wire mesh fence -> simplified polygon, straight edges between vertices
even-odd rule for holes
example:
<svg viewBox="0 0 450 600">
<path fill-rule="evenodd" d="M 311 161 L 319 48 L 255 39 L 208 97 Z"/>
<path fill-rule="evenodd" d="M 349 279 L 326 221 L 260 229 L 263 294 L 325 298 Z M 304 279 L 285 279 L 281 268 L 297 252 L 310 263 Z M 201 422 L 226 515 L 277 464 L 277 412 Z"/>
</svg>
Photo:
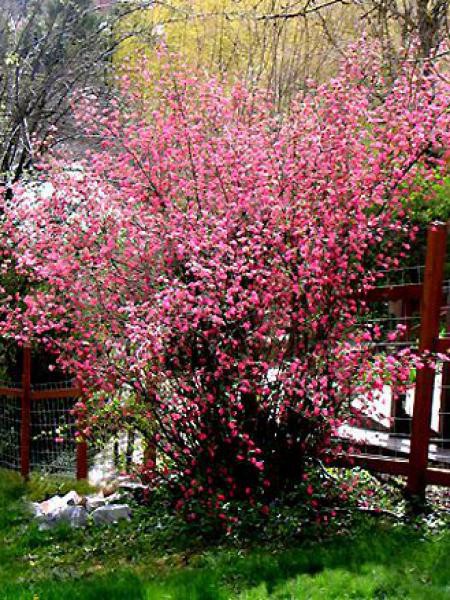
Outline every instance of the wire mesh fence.
<svg viewBox="0 0 450 600">
<path fill-rule="evenodd" d="M 31 350 L 25 350 L 24 355 L 28 353 L 28 359 L 22 362 L 23 375 L 21 384 L 8 381 L 0 381 L 0 467 L 19 470 L 26 476 L 30 469 L 55 473 L 75 474 L 77 451 L 76 435 L 76 419 L 73 409 L 79 394 L 78 390 L 73 381 L 48 382 L 31 385 Z"/>
<path fill-rule="evenodd" d="M 447 363 L 439 363 L 436 376 L 436 388 L 433 400 L 433 406 L 431 426 L 431 434 L 428 457 L 431 464 L 450 468 L 450 365 Z"/>
<path fill-rule="evenodd" d="M 30 463 L 32 469 L 53 473 L 74 474 L 76 469 L 76 422 L 73 413 L 73 407 L 76 401 L 76 397 L 67 397 L 63 398 L 41 399 L 31 403 L 31 432 Z M 56 389 L 50 387 L 46 389 Z"/>
<path fill-rule="evenodd" d="M 377 272 L 377 286 L 381 287 L 397 285 L 414 284 L 423 283 L 425 270 L 425 264 L 415 264 L 417 265 L 412 265 L 395 268 L 391 268 L 387 270 L 381 270 Z"/>
<path fill-rule="evenodd" d="M 64 381 L 33 383 L 31 387 L 33 392 L 43 391 L 58 390 L 63 390 L 74 389 L 77 387 L 75 379 L 69 379 Z"/>
<path fill-rule="evenodd" d="M 20 468 L 20 435 L 21 413 L 21 398 L 5 393 L 0 393 L 0 467 L 10 469 L 16 470 Z"/>
<path fill-rule="evenodd" d="M 448 251 L 447 228 L 445 224 L 433 224 L 428 230 L 425 264 L 380 273 L 377 286 L 364 299 L 370 303 L 369 319 L 362 326 L 374 329 L 382 337 L 373 347 L 373 352 L 386 354 L 405 349 L 417 350 L 423 361 L 422 367 L 412 371 L 411 385 L 400 387 L 395 385 L 385 386 L 374 398 L 371 414 L 355 427 L 342 433 L 357 443 L 362 454 L 357 455 L 354 460 L 358 463 L 376 470 L 408 476 L 407 490 L 412 494 L 423 494 L 427 483 L 434 483 L 450 486 L 450 365 L 441 355 L 450 350 L 450 284 L 446 259 Z M 401 326 L 404 335 L 399 339 L 391 334 Z M 435 354 L 433 360 L 427 358 L 428 353 Z"/>
<path fill-rule="evenodd" d="M 363 415 L 356 426 L 342 428 L 343 439 L 352 440 L 360 453 L 387 458 L 408 458 L 410 449 L 411 424 L 414 402 L 414 382 L 406 389 L 396 389 L 395 385 L 386 385 L 378 392 L 374 392 L 374 399 L 366 404 L 363 399 L 355 399 L 353 404 L 356 409 L 362 411 Z M 375 341 L 368 342 L 372 353 L 376 355 L 393 355 L 404 349 L 418 350 L 420 327 L 420 319 L 419 302 L 410 302 L 406 303 L 402 300 L 376 299 L 370 302 L 368 314 L 361 315 L 359 327 L 372 332 L 376 331 Z M 423 264 L 410 267 L 380 272 L 378 279 L 380 290 L 391 287 L 422 283 L 424 270 Z"/>
</svg>

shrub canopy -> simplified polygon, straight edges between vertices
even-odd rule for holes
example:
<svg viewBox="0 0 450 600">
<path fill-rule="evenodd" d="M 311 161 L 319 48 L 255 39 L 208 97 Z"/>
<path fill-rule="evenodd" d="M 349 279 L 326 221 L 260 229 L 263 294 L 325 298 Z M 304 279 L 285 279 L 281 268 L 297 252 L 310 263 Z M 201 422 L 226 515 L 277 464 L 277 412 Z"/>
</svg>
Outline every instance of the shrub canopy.
<svg viewBox="0 0 450 600">
<path fill-rule="evenodd" d="M 434 177 L 440 161 L 428 159 L 427 151 L 449 144 L 448 84 L 434 71 L 425 74 L 406 61 L 395 83 L 385 80 L 376 48 L 351 48 L 337 78 L 297 98 L 285 119 L 276 114 L 267 95 L 236 86 L 227 92 L 215 80 L 204 82 L 191 72 L 165 70 L 159 81 L 150 81 L 158 101 L 149 102 L 124 82 L 124 96 L 104 111 L 89 97 L 79 109 L 87 131 L 103 140 L 101 149 L 89 155 L 77 171 L 67 158 L 47 164 L 44 176 L 54 188 L 50 195 L 17 188 L 14 204 L 6 202 L 3 226 L 8 254 L 17 271 L 35 284 L 30 293 L 6 297 L 2 305 L 2 331 L 18 340 L 40 339 L 56 352 L 59 364 L 77 375 L 86 387 L 110 392 L 124 387 L 134 392 L 145 418 L 158 425 L 152 442 L 159 448 L 159 459 L 146 464 L 148 477 L 169 482 L 178 506 L 195 519 L 199 509 L 217 513 L 226 524 L 235 519 L 234 502 L 266 503 L 308 476 L 304 471 L 313 459 L 328 459 L 340 449 L 332 444 L 333 435 L 343 423 L 354 423 L 358 415 L 351 402 L 358 397 L 368 404 L 389 378 L 408 379 L 408 356 L 372 353 L 371 344 L 380 330 L 359 324 L 365 303 L 357 297 L 377 281 L 376 270 L 398 265 L 398 257 L 389 255 L 393 232 L 408 241 L 404 202 L 416 177 Z"/>
</svg>

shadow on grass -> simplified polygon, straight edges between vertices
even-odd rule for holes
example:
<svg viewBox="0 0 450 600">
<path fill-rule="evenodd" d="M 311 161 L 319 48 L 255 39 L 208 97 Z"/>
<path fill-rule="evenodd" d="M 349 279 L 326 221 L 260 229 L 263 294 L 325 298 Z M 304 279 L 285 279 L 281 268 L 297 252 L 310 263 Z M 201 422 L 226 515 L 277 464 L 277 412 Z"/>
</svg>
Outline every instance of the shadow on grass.
<svg viewBox="0 0 450 600">
<path fill-rule="evenodd" d="M 240 597 L 244 600 L 344 598 L 362 599 L 367 598 L 429 598 L 435 600 L 450 598 L 450 536 L 448 532 L 434 538 L 425 540 L 409 528 L 393 528 L 377 524 L 362 527 L 356 536 L 340 538 L 328 543 L 304 545 L 282 551 L 252 550 L 245 552 L 234 550 L 221 550 L 211 551 L 194 559 L 191 565 L 161 574 L 156 573 L 150 555 L 148 572 L 142 562 L 136 570 L 125 570 L 87 578 L 82 580 L 57 582 L 45 581 L 32 585 L 12 585 L 3 590 L 2 600 L 32 599 L 34 594 L 41 600 L 58 600 L 67 598 L 71 600 L 141 600 L 145 599 L 188 600 L 222 600 Z"/>
<path fill-rule="evenodd" d="M 26 490 L 19 478 L 3 474 L 0 478 L 0 600 L 226 600 L 230 599 L 249 600 L 383 599 L 408 598 L 439 600 L 450 600 L 450 531 L 443 531 L 434 537 L 426 536 L 409 526 L 398 526 L 366 517 L 348 531 L 325 542 L 306 540 L 296 545 L 276 550 L 262 546 L 249 549 L 211 548 L 193 555 L 188 565 L 180 567 L 179 554 L 165 555 L 155 536 L 143 540 L 133 523 L 114 529 L 86 531 L 63 529 L 49 535 L 30 525 L 23 498 Z M 43 563 L 32 566 L 35 552 L 46 558 Z M 84 554 L 84 544 L 94 544 L 96 549 Z"/>
</svg>

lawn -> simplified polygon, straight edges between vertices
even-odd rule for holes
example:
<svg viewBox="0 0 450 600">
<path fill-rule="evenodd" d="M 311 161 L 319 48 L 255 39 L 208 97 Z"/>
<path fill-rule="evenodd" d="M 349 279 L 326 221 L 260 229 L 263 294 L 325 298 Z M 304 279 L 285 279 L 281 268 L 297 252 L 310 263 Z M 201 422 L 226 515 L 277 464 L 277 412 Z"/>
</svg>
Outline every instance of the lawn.
<svg viewBox="0 0 450 600">
<path fill-rule="evenodd" d="M 50 532 L 40 532 L 30 520 L 25 500 L 41 498 L 58 490 L 63 491 L 74 484 L 35 479 L 25 487 L 16 475 L 0 471 L 0 596 L 1 600 L 122 599 L 212 600 L 321 599 L 415 598 L 437 600 L 450 598 L 450 532 L 440 525 L 434 533 L 422 527 L 401 525 L 376 517 L 364 516 L 347 528 L 344 522 L 333 535 L 317 532 L 287 544 L 252 541 L 245 544 L 207 544 L 189 536 L 176 520 L 146 517 L 138 511 L 131 522 L 107 528 L 89 527 L 83 530 L 71 530 L 62 527 Z"/>
</svg>

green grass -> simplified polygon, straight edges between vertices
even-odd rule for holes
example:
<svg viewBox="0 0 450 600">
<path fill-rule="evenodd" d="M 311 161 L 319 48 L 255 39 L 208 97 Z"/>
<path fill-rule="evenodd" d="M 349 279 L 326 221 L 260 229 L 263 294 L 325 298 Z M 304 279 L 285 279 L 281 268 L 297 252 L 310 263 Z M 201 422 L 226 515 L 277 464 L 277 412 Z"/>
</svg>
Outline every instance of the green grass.
<svg viewBox="0 0 450 600">
<path fill-rule="evenodd" d="M 343 524 L 340 534 L 318 538 L 318 533 L 288 546 L 252 543 L 245 547 L 201 545 L 199 541 L 190 538 L 175 519 L 152 519 L 138 513 L 131 522 L 108 528 L 91 527 L 83 530 L 72 530 L 62 527 L 50 532 L 39 532 L 27 511 L 26 498 L 44 497 L 57 491 L 65 492 L 73 482 L 35 479 L 25 486 L 17 476 L 0 471 L 0 600 L 142 600 L 223 600 L 390 599 L 411 598 L 433 600 L 450 599 L 450 532 L 443 529 L 432 535 L 419 528 L 401 526 L 368 517 L 347 528 Z"/>
</svg>

